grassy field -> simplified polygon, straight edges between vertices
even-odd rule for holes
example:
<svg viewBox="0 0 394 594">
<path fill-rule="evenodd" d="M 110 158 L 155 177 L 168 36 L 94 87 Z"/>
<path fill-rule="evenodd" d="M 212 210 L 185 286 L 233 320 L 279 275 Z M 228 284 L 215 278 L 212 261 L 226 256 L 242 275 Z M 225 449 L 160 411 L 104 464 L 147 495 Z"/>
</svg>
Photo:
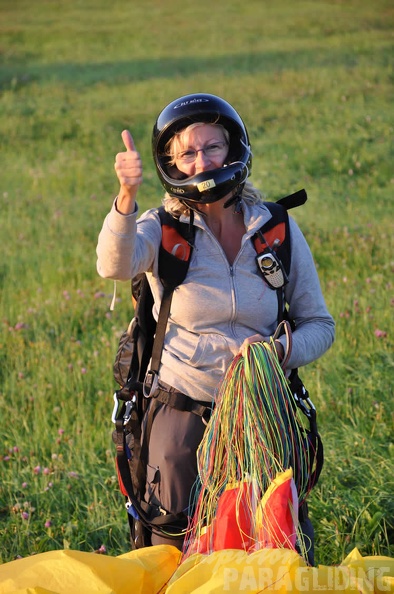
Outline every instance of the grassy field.
<svg viewBox="0 0 394 594">
<path fill-rule="evenodd" d="M 272 201 L 305 186 L 309 203 L 294 213 L 313 250 L 327 303 L 337 322 L 337 340 L 330 352 L 301 373 L 316 405 L 325 446 L 326 466 L 310 501 L 319 563 L 334 564 L 357 545 L 362 554 L 394 555 L 393 322 L 393 157 L 392 64 L 394 12 L 387 0 L 324 0 L 292 2 L 288 0 L 163 1 L 45 0 L 0 0 L 0 128 L 2 161 L 0 181 L 1 292 L 0 389 L 0 561 L 63 547 L 93 552 L 104 546 L 112 556 L 128 550 L 128 524 L 114 474 L 111 415 L 113 390 L 112 365 L 119 335 L 131 316 L 128 284 L 120 285 L 116 310 L 109 313 L 113 284 L 98 277 L 95 270 L 95 240 L 118 187 L 113 168 L 114 154 L 123 148 L 119 133 L 128 126 L 144 161 L 145 177 L 139 200 L 142 209 L 159 204 L 162 195 L 150 155 L 150 137 L 154 119 L 163 106 L 175 97 L 198 90 L 223 95 L 240 111 L 249 130 L 254 154 L 252 180 Z"/>
</svg>

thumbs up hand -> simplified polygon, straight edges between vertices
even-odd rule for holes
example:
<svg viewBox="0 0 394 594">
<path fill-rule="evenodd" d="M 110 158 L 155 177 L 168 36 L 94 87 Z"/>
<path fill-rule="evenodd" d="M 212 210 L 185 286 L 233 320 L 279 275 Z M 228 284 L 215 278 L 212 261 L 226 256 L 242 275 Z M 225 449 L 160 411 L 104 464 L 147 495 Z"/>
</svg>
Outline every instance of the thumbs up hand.
<svg viewBox="0 0 394 594">
<path fill-rule="evenodd" d="M 142 182 L 142 165 L 139 153 L 136 150 L 134 142 L 131 133 L 127 130 L 122 131 L 122 138 L 126 151 L 118 153 L 115 160 L 115 169 L 120 185 L 120 190 L 117 202 L 117 208 L 121 213 L 126 214 L 134 212 L 135 206 L 135 200 L 138 189 Z"/>
</svg>

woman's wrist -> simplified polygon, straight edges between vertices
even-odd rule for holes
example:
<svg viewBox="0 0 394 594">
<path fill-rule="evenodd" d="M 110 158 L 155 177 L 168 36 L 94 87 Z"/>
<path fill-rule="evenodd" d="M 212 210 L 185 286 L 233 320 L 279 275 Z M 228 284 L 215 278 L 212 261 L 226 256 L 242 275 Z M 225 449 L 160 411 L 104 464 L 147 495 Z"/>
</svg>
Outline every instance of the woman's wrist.
<svg viewBox="0 0 394 594">
<path fill-rule="evenodd" d="M 127 216 L 134 213 L 136 209 L 136 204 L 134 199 L 131 203 L 130 201 L 126 199 L 126 200 L 119 195 L 118 195 L 115 200 L 115 207 L 117 211 L 120 214 Z"/>
</svg>

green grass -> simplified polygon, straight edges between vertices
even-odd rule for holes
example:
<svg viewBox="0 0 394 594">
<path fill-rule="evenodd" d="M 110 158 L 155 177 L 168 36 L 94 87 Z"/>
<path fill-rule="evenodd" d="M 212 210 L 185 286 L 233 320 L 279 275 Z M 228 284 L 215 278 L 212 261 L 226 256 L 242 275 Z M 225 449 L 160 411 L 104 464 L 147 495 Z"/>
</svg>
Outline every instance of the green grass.
<svg viewBox="0 0 394 594">
<path fill-rule="evenodd" d="M 317 559 L 324 564 L 337 563 L 356 545 L 363 554 L 394 554 L 393 331 L 392 84 L 393 12 L 390 1 L 378 0 L 372 5 L 365 0 L 298 2 L 265 0 L 201 2 L 151 0 L 107 3 L 103 1 L 0 1 L 0 139 L 2 150 L 0 234 L 1 238 L 0 435 L 0 561 L 64 547 L 88 551 L 97 550 L 103 543 L 113 556 L 128 550 L 128 527 L 114 473 L 111 421 L 113 382 L 111 369 L 119 335 L 131 316 L 128 283 L 120 287 L 116 312 L 108 313 L 113 283 L 100 279 L 95 270 L 95 246 L 101 223 L 118 188 L 113 168 L 115 153 L 122 149 L 120 134 L 124 127 L 131 129 L 144 163 L 144 182 L 138 198 L 142 209 L 159 204 L 162 192 L 154 173 L 150 152 L 150 134 L 156 115 L 172 98 L 197 90 L 220 94 L 237 107 L 247 124 L 254 152 L 252 180 L 272 200 L 305 186 L 309 196 L 308 204 L 294 213 L 313 250 L 327 303 L 337 322 L 337 340 L 330 352 L 301 373 L 317 406 L 326 459 L 323 475 L 309 502 L 317 536 Z"/>
</svg>

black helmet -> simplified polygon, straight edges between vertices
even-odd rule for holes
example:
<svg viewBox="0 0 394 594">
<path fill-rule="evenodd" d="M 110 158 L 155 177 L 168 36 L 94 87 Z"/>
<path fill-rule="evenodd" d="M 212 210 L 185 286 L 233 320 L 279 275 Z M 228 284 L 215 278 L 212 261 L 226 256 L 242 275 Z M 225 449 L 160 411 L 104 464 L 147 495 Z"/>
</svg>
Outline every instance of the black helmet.
<svg viewBox="0 0 394 594">
<path fill-rule="evenodd" d="M 199 93 L 184 96 L 175 100 L 165 107 L 158 117 L 153 130 L 152 143 L 153 156 L 159 179 L 167 192 L 185 202 L 206 204 L 219 200 L 234 190 L 241 190 L 250 172 L 252 156 L 246 128 L 240 116 L 230 104 L 219 97 L 208 94 Z M 165 145 L 175 134 L 195 122 L 221 124 L 229 133 L 229 150 L 225 165 L 221 168 L 199 173 L 190 177 L 183 176 L 175 166 L 169 166 L 169 157 L 165 153 Z"/>
</svg>

